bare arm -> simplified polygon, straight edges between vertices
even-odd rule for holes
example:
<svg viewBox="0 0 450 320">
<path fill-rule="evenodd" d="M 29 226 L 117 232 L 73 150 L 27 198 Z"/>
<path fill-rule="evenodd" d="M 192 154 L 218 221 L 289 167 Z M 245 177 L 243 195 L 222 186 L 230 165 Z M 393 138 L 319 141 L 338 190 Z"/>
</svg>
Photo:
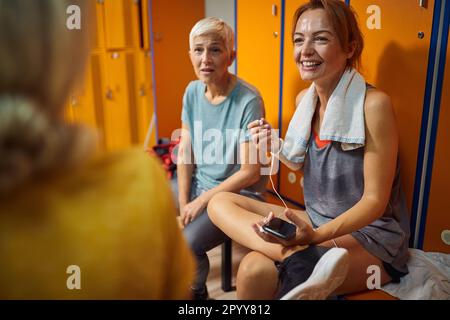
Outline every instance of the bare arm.
<svg viewBox="0 0 450 320">
<path fill-rule="evenodd" d="M 190 191 L 194 166 L 194 159 L 192 149 L 191 141 L 189 132 L 189 128 L 187 124 L 183 123 L 182 126 L 182 131 L 178 154 L 177 172 L 178 178 L 178 197 L 180 212 L 185 205 L 190 202 Z"/>
<path fill-rule="evenodd" d="M 203 194 L 205 201 L 208 202 L 216 193 L 224 191 L 234 192 L 238 192 L 242 189 L 250 186 L 254 184 L 259 181 L 260 177 L 260 163 L 252 164 L 250 162 L 250 152 L 257 152 L 254 150 L 249 150 L 256 147 L 250 142 L 245 142 L 240 144 L 240 159 L 241 165 L 240 170 L 235 173 L 229 177 L 220 184 L 214 188 L 208 191 Z"/>
<path fill-rule="evenodd" d="M 223 191 L 238 192 L 242 189 L 255 184 L 260 178 L 260 164 L 252 164 L 250 161 L 250 148 L 255 148 L 255 146 L 249 142 L 245 142 L 240 145 L 241 166 L 239 171 L 238 171 L 229 177 L 217 186 L 205 192 L 191 202 L 184 206 L 182 215 L 183 219 L 182 220 L 185 225 L 192 221 L 207 205 L 210 199 L 217 193 Z"/>
<path fill-rule="evenodd" d="M 263 148 L 263 150 L 272 150 L 272 154 L 276 157 L 282 162 L 290 169 L 293 171 L 301 170 L 303 167 L 303 163 L 293 162 L 289 160 L 280 152 L 279 152 L 282 147 L 282 143 L 278 136 L 272 136 L 272 128 L 270 124 L 263 119 L 263 123 L 260 123 L 258 119 L 250 123 L 248 127 L 252 135 L 252 139 L 259 149 Z M 298 94 L 296 98 L 295 104 L 297 107 L 301 100 L 306 93 L 308 89 L 304 89 Z"/>
<path fill-rule="evenodd" d="M 318 228 L 313 237 L 313 243 L 320 243 L 358 230 L 368 225 L 382 216 L 388 203 L 395 174 L 398 149 L 398 135 L 396 127 L 395 118 L 391 102 L 387 95 L 377 90 L 370 90 L 367 94 L 365 106 L 366 144 L 364 154 L 364 191 L 362 197 L 358 203 L 338 217 Z"/>
</svg>

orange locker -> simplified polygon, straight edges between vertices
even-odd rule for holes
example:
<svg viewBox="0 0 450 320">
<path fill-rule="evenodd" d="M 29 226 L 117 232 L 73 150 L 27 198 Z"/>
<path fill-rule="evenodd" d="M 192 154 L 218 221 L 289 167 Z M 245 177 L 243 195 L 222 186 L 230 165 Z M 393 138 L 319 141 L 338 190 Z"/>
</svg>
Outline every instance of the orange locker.
<svg viewBox="0 0 450 320">
<path fill-rule="evenodd" d="M 137 96 L 136 125 L 137 123 L 137 142 L 142 145 L 144 143 L 150 147 L 156 143 L 156 129 L 153 123 L 153 130 L 149 133 L 150 123 L 154 116 L 154 100 L 152 80 L 151 52 L 148 50 L 140 50 L 137 55 L 138 64 L 137 73 L 137 85 L 134 89 L 134 91 Z"/>
<path fill-rule="evenodd" d="M 106 149 L 111 150 L 125 148 L 131 145 L 132 139 L 137 139 L 137 134 L 131 131 L 132 126 L 130 113 L 135 116 L 136 99 L 131 89 L 133 88 L 135 83 L 133 71 L 135 67 L 135 59 L 133 52 L 125 51 L 113 51 L 106 54 L 105 59 L 105 75 L 104 92 L 105 102 L 104 113 L 105 141 Z"/>
<path fill-rule="evenodd" d="M 280 62 L 281 28 L 282 19 L 281 14 L 281 0 L 272 1 L 266 0 L 262 1 L 258 0 L 237 1 L 237 24 L 238 28 L 237 37 L 237 73 L 239 77 L 248 82 L 259 90 L 263 98 L 266 112 L 266 118 L 274 128 L 278 128 L 279 110 Z M 277 174 L 272 177 L 276 186 Z M 267 188 L 271 189 L 270 184 Z"/>
<path fill-rule="evenodd" d="M 92 25 L 89 29 L 90 33 L 89 38 L 90 49 L 99 49 L 105 47 L 105 43 L 104 20 L 104 3 L 100 1 L 89 1 L 88 4 L 89 4 L 90 20 L 89 20 Z"/>
<path fill-rule="evenodd" d="M 105 148 L 105 117 L 104 113 L 105 101 L 103 93 L 104 84 L 105 80 L 104 73 L 104 54 L 100 53 L 92 53 L 90 58 L 92 89 L 91 103 L 93 108 L 95 109 L 96 116 L 97 128 L 99 136 L 99 143 L 102 148 Z"/>
<path fill-rule="evenodd" d="M 448 146 L 448 142 L 450 139 L 450 133 L 449 129 L 450 125 L 450 94 L 448 88 L 450 88 L 450 46 L 448 43 L 447 48 L 446 66 L 442 88 L 442 100 L 441 100 L 436 142 L 429 197 L 429 201 L 426 219 L 423 249 L 427 251 L 436 251 L 450 253 L 450 206 L 447 197 L 449 193 L 448 186 L 450 179 L 450 171 L 448 167 L 450 158 L 450 152 Z"/>
<path fill-rule="evenodd" d="M 293 44 L 291 35 L 291 31 L 293 26 L 293 16 L 297 8 L 306 2 L 305 0 L 285 0 L 284 44 L 283 67 L 282 108 L 282 137 L 285 136 L 291 119 L 296 109 L 295 100 L 298 93 L 305 88 L 309 87 L 310 83 L 304 82 L 301 78 L 293 56 Z M 303 189 L 300 183 L 302 178 L 302 171 L 292 171 L 284 165 L 281 165 L 280 172 L 280 191 L 283 196 L 302 205 L 304 204 L 303 193 Z"/>
<path fill-rule="evenodd" d="M 425 90 L 433 13 L 434 1 L 428 1 L 426 7 L 421 7 L 418 1 L 359 0 L 350 2 L 358 15 L 365 41 L 365 46 L 362 59 L 362 72 L 368 82 L 390 95 L 395 109 L 400 141 L 399 150 L 402 181 L 409 208 L 411 210 L 418 153 L 422 113 Z"/>
<path fill-rule="evenodd" d="M 102 73 L 101 54 L 97 53 L 92 53 L 89 57 L 85 75 L 84 81 L 76 86 L 70 94 L 66 103 L 66 107 L 64 111 L 64 116 L 67 122 L 79 122 L 97 130 L 100 139 L 99 143 L 99 147 L 103 148 L 104 144 L 103 140 L 104 134 L 103 104 L 102 91 Z"/>
<path fill-rule="evenodd" d="M 94 103 L 94 96 L 93 91 L 95 90 L 93 80 L 93 72 L 95 72 L 90 61 L 86 70 L 86 74 L 84 83 L 76 88 L 74 90 L 69 97 L 69 105 L 71 120 L 78 122 L 81 122 L 89 126 L 94 128 L 98 126 L 96 110 L 96 106 Z"/>
<path fill-rule="evenodd" d="M 141 33 L 142 43 L 142 48 L 146 50 L 150 50 L 150 39 L 149 28 L 150 24 L 149 13 L 150 0 L 141 0 L 140 16 L 141 18 L 141 29 L 142 35 Z"/>
<path fill-rule="evenodd" d="M 105 40 L 105 45 L 107 49 L 115 49 L 135 47 L 141 47 L 140 26 L 140 1 L 130 0 L 104 0 L 103 6 L 104 10 Z"/>
<path fill-rule="evenodd" d="M 163 137 L 171 137 L 173 130 L 181 127 L 181 119 L 182 99 L 185 89 L 189 82 L 196 79 L 188 54 L 189 48 L 189 34 L 192 28 L 197 21 L 205 17 L 204 8 L 205 5 L 204 0 L 171 0 L 169 6 L 167 0 L 152 0 L 152 23 L 154 44 L 153 51 L 154 55 L 155 77 L 155 93 L 157 100 L 158 136 Z"/>
<path fill-rule="evenodd" d="M 65 102 L 65 106 L 63 112 L 63 117 L 66 122 L 74 122 L 74 118 L 71 105 L 70 104 L 70 96 L 69 96 L 67 101 Z"/>
<path fill-rule="evenodd" d="M 248 0 L 237 2 L 237 23 L 238 27 L 237 40 L 237 48 L 238 76 L 256 87 L 260 92 L 264 100 L 267 120 L 271 123 L 274 128 L 278 128 L 279 96 L 280 70 L 280 54 L 281 24 L 281 0 L 272 1 L 270 0 Z"/>
</svg>

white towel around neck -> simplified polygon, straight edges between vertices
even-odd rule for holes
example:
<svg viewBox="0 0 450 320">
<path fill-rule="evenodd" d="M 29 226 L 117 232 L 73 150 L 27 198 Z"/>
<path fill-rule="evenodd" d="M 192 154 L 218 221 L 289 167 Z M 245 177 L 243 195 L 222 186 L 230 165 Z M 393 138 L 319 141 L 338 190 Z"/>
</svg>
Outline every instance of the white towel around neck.
<svg viewBox="0 0 450 320">
<path fill-rule="evenodd" d="M 344 73 L 329 99 L 326 107 L 323 121 L 320 130 L 320 139 L 336 141 L 341 143 L 341 147 L 345 151 L 356 149 L 365 145 L 364 103 L 366 92 L 366 83 L 364 78 L 354 69 L 348 69 Z M 288 160 L 299 163 L 303 162 L 311 132 L 311 124 L 317 103 L 318 97 L 314 84 L 312 84 L 298 105 L 293 117 L 290 122 L 283 146 L 282 153 Z"/>
</svg>

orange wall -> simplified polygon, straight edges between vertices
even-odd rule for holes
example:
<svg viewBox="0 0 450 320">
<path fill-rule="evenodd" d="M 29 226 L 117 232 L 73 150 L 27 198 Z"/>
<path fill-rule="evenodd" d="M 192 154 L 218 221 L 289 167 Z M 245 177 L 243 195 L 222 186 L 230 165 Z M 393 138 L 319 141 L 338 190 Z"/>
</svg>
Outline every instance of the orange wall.
<svg viewBox="0 0 450 320">
<path fill-rule="evenodd" d="M 189 35 L 190 31 L 196 22 L 204 17 L 204 0 L 173 0 L 169 1 L 163 0 L 152 0 L 152 14 L 154 38 L 155 85 L 155 92 L 157 100 L 157 111 L 158 133 L 158 137 L 170 137 L 173 130 L 181 127 L 181 119 L 182 99 L 184 91 L 189 82 L 196 79 L 188 54 L 189 46 Z"/>
</svg>

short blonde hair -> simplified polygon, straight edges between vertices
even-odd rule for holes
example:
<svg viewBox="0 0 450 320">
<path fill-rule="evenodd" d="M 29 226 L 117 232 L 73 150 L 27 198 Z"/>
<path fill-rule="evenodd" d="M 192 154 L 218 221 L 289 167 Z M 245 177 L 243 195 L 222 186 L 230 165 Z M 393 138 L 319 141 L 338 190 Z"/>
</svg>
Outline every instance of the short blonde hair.
<svg viewBox="0 0 450 320">
<path fill-rule="evenodd" d="M 87 150 L 80 146 L 87 136 L 83 129 L 66 125 L 62 116 L 64 104 L 71 89 L 76 81 L 81 79 L 84 72 L 88 49 L 87 28 L 89 17 L 88 2 L 84 0 L 41 0 L 37 1 L 23 0 L 0 0 L 0 175 L 0 196 L 9 192 L 33 177 L 79 162 Z M 75 4 L 81 8 L 82 30 L 69 30 L 66 25 L 68 7 Z"/>
<path fill-rule="evenodd" d="M 223 41 L 227 51 L 230 55 L 234 50 L 234 32 L 230 26 L 226 22 L 219 18 L 215 17 L 207 17 L 197 22 L 192 29 L 189 36 L 190 47 L 192 50 L 194 38 L 200 36 L 210 34 L 214 34 L 219 36 Z"/>
</svg>

